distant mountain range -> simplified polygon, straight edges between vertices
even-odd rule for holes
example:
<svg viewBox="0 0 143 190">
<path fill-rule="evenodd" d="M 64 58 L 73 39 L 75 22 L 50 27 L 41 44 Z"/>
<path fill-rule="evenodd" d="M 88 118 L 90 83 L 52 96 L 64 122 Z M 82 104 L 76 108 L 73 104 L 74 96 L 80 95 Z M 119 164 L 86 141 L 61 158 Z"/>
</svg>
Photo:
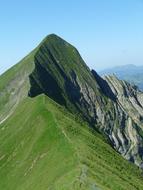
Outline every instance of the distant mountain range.
<svg viewBox="0 0 143 190">
<path fill-rule="evenodd" d="M 129 65 L 119 66 L 111 68 L 108 68 L 99 72 L 100 75 L 110 75 L 115 74 L 119 79 L 128 81 L 129 82 L 138 86 L 140 90 L 143 90 L 143 66 L 137 66 L 130 64 Z"/>
<path fill-rule="evenodd" d="M 103 78 L 97 74 L 95 70 L 90 70 L 75 47 L 56 35 L 52 34 L 44 39 L 34 50 L 17 64 L 2 75 L 0 77 L 0 190 L 143 190 L 143 177 L 141 168 L 143 167 L 143 93 L 127 82 L 120 80 L 114 76 L 107 76 Z"/>
</svg>

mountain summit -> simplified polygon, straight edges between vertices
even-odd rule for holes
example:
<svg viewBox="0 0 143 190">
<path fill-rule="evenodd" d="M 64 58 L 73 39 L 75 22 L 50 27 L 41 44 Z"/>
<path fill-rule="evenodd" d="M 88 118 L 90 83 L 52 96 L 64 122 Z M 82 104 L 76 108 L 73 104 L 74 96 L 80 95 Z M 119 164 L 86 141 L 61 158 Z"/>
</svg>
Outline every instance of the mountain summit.
<svg viewBox="0 0 143 190">
<path fill-rule="evenodd" d="M 116 77 L 101 78 L 95 71 L 92 71 L 88 68 L 78 52 L 74 47 L 56 35 L 49 35 L 41 44 L 34 57 L 35 68 L 30 77 L 30 81 L 31 87 L 29 92 L 29 96 L 33 97 L 39 94 L 43 93 L 58 103 L 65 106 L 70 112 L 80 114 L 84 120 L 85 120 L 96 129 L 104 133 L 110 140 L 114 148 L 119 152 L 127 159 L 139 165 L 142 163 L 142 158 L 143 154 L 142 149 L 142 137 L 140 131 L 142 130 L 143 104 L 142 100 L 143 94 L 135 89 L 131 85 L 124 82 L 120 82 Z M 132 137 L 130 132 L 130 131 L 132 131 Z"/>
<path fill-rule="evenodd" d="M 76 112 L 82 112 L 82 114 L 90 120 L 91 118 L 95 121 L 96 115 L 94 112 L 95 106 L 93 101 L 97 101 L 97 96 L 99 100 L 102 95 L 100 92 L 100 88 L 91 72 L 84 62 L 77 50 L 71 45 L 59 37 L 55 35 L 49 35 L 43 42 L 36 53 L 34 58 L 35 68 L 30 77 L 30 81 L 31 87 L 29 92 L 29 96 L 33 97 L 39 94 L 44 93 L 58 103 L 65 106 L 71 111 Z M 96 97 L 93 98 L 96 100 L 91 100 L 86 93 L 90 93 L 91 90 L 91 94 L 92 93 L 96 92 Z M 86 97 L 83 96 L 86 95 Z"/>
<path fill-rule="evenodd" d="M 0 163 L 0 189 L 15 190 L 15 189 L 40 190 L 50 189 L 59 190 L 74 190 L 78 189 L 89 190 L 94 189 L 105 190 L 110 189 L 115 190 L 120 189 L 125 190 L 130 189 L 134 190 L 138 189 L 143 190 L 142 174 L 138 166 L 142 169 L 143 153 L 143 93 L 139 91 L 133 86 L 126 82 L 120 80 L 114 76 L 108 76 L 102 78 L 93 70 L 91 71 L 84 62 L 76 48 L 55 34 L 51 34 L 44 39 L 30 54 L 0 77 Z"/>
</svg>

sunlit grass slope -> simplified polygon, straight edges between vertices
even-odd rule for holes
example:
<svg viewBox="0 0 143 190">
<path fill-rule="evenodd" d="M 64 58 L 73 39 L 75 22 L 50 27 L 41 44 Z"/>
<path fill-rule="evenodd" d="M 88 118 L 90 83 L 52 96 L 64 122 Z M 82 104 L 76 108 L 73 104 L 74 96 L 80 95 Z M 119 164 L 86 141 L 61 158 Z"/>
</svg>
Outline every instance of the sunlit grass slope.
<svg viewBox="0 0 143 190">
<path fill-rule="evenodd" d="M 13 112 L 13 111 L 18 103 L 25 97 L 26 97 L 28 93 L 28 89 L 30 88 L 29 82 L 29 78 L 28 77 L 34 68 L 34 60 L 33 62 L 35 51 L 36 53 L 36 49 L 23 59 L 17 64 L 8 70 L 0 76 L 0 122 Z"/>
<path fill-rule="evenodd" d="M 5 190 L 77 190 L 81 189 L 86 190 L 143 190 L 143 185 L 141 173 L 136 166 L 125 160 L 108 145 L 103 137 L 94 131 L 94 132 L 81 120 L 77 117 L 71 114 L 64 108 L 60 106 L 44 95 L 41 95 L 35 98 L 25 98 L 19 105 L 14 112 L 5 122 L 0 125 L 0 189 Z"/>
</svg>

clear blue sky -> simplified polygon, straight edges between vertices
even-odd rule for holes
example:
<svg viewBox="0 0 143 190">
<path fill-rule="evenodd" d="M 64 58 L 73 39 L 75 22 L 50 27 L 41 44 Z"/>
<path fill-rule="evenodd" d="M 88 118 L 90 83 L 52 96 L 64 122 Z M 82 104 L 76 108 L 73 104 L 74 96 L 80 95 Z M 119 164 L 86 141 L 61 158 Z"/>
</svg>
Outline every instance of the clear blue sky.
<svg viewBox="0 0 143 190">
<path fill-rule="evenodd" d="M 22 0 L 24 1 L 16 0 L 1 0 L 0 3 L 0 74 L 8 68 L 15 64 L 29 52 L 47 35 L 51 33 L 55 33 L 63 38 L 77 47 L 85 61 L 89 66 L 97 71 L 105 68 L 118 65 L 129 64 L 143 65 L 143 0 L 68 0 Z"/>
</svg>

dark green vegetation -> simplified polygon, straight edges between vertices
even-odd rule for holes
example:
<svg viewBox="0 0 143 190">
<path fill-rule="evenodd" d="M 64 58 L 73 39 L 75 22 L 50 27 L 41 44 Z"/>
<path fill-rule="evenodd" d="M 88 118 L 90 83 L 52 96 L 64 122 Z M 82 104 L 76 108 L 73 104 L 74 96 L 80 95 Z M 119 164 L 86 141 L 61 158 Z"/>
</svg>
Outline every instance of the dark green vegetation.
<svg viewBox="0 0 143 190">
<path fill-rule="evenodd" d="M 107 90 L 102 88 L 107 86 L 106 82 L 97 76 L 95 72 L 91 73 L 75 48 L 55 35 L 50 35 L 30 54 L 20 62 L 0 77 L 0 189 L 5 190 L 100 190 L 143 190 L 143 179 L 141 170 L 136 166 L 126 160 L 109 145 L 109 141 L 99 132 L 97 132 L 102 124 L 98 123 L 96 107 L 102 109 L 109 114 L 105 116 L 110 120 L 108 116 L 112 115 L 115 100 L 111 90 L 108 85 Z M 30 85 L 28 77 L 30 74 Z M 28 97 L 28 93 L 32 98 Z M 116 121 L 118 126 L 119 121 Z"/>
<path fill-rule="evenodd" d="M 143 92 L 143 66 L 127 65 L 123 66 L 121 66 L 112 68 L 110 69 L 106 69 L 100 72 L 98 72 L 102 75 L 108 74 L 109 75 L 114 74 L 119 78 L 122 80 L 125 80 L 133 84 L 138 86 L 140 90 L 142 90 Z"/>
<path fill-rule="evenodd" d="M 62 39 L 54 35 L 50 35 L 44 40 L 36 54 L 34 58 L 35 68 L 30 77 L 31 88 L 29 94 L 29 96 L 33 97 L 39 94 L 43 93 L 50 97 L 57 102 L 62 105 L 67 106 L 65 107 L 74 113 L 77 112 L 81 113 L 91 122 L 91 115 L 88 110 L 89 104 L 84 98 L 80 89 L 85 84 L 91 87 L 92 91 L 96 92 L 96 96 L 101 99 L 102 94 L 99 92 L 100 88 L 91 72 L 84 62 L 76 49 L 71 45 Z M 95 117 L 92 117 L 92 120 L 95 120 Z M 88 90 L 86 86 L 85 86 L 85 90 Z M 82 98 L 82 103 L 81 101 Z"/>
</svg>

